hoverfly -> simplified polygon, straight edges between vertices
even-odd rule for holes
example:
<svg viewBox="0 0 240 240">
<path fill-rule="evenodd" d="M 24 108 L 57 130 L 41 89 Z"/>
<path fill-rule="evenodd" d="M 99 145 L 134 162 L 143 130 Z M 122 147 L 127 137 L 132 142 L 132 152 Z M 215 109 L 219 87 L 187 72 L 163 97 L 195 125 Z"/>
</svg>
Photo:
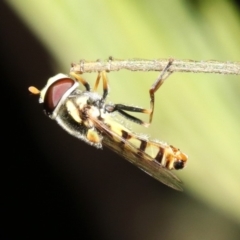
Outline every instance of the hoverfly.
<svg viewBox="0 0 240 240">
<path fill-rule="evenodd" d="M 159 88 L 167 77 L 171 74 L 170 68 L 172 61 L 171 59 L 149 90 L 150 96 L 150 109 L 147 109 L 120 104 L 105 103 L 109 90 L 106 72 L 99 72 L 93 90 L 90 89 L 90 85 L 79 74 L 74 71 L 70 72 L 71 77 L 64 74 L 59 74 L 49 79 L 46 85 L 41 91 L 34 87 L 28 87 L 31 93 L 40 95 L 39 102 L 43 104 L 44 111 L 51 119 L 56 120 L 59 125 L 65 130 L 72 135 L 99 149 L 105 146 L 114 151 L 159 181 L 177 190 L 182 190 L 182 182 L 170 171 L 184 168 L 188 157 L 177 148 L 159 141 L 155 141 L 134 133 L 125 126 L 117 121 L 113 116 L 114 112 L 120 113 L 126 119 L 146 127 L 151 123 L 154 110 L 154 94 Z M 149 124 L 129 114 L 125 111 L 149 114 Z M 101 79 L 103 84 L 103 94 L 99 95 L 96 91 Z M 85 87 L 85 91 L 79 90 L 79 83 Z"/>
</svg>

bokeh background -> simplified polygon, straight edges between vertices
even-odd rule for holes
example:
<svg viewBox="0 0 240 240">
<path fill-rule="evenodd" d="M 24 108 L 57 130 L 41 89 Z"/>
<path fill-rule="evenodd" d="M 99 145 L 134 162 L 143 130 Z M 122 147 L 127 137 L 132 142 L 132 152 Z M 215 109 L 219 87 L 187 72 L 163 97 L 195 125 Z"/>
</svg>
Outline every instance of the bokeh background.
<svg viewBox="0 0 240 240">
<path fill-rule="evenodd" d="M 77 62 L 81 59 L 91 60 L 106 59 L 110 56 L 121 59 L 134 58 L 156 59 L 172 57 L 178 59 L 240 61 L 240 5 L 234 1 L 153 0 L 113 1 L 75 0 L 65 1 L 9 0 L 0 2 L 1 23 L 0 32 L 2 104 L 2 145 L 1 218 L 1 239 L 35 239 L 39 238 L 52 239 L 135 239 L 212 239 L 240 239 L 240 107 L 240 76 L 228 76 L 209 74 L 173 73 L 156 94 L 156 107 L 153 123 L 149 130 L 133 125 L 135 131 L 147 133 L 153 137 L 170 143 L 189 155 L 188 167 L 177 174 L 184 182 L 184 192 L 177 192 L 156 181 L 107 149 L 101 151 L 93 148 L 70 136 L 44 115 L 36 97 L 28 93 L 27 88 L 32 85 L 42 88 L 48 78 L 60 72 L 68 73 L 72 62 Z M 149 106 L 148 89 L 159 74 L 155 72 L 140 72 L 120 71 L 108 73 L 111 90 L 109 101 L 145 107 Z M 83 75 L 91 84 L 96 77 L 95 73 Z"/>
</svg>

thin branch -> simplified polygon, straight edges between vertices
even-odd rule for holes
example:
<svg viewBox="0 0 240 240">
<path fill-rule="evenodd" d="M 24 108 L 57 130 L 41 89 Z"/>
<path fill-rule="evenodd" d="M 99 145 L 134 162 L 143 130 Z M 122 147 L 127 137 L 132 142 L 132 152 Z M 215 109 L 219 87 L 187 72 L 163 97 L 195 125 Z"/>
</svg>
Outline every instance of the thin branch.
<svg viewBox="0 0 240 240">
<path fill-rule="evenodd" d="M 80 63 L 76 64 L 73 63 L 70 71 L 77 73 L 86 73 L 102 71 L 118 71 L 124 69 L 132 71 L 162 71 L 169 61 L 169 59 L 158 59 L 154 60 L 136 59 L 128 59 L 126 60 L 114 59 L 111 57 L 107 60 L 103 61 L 99 60 L 95 61 L 89 61 L 81 60 Z M 240 62 L 233 62 L 225 61 L 227 62 L 213 61 L 202 61 L 184 60 L 180 60 L 174 59 L 169 71 L 174 72 L 181 72 L 204 73 L 231 74 L 240 75 Z"/>
</svg>

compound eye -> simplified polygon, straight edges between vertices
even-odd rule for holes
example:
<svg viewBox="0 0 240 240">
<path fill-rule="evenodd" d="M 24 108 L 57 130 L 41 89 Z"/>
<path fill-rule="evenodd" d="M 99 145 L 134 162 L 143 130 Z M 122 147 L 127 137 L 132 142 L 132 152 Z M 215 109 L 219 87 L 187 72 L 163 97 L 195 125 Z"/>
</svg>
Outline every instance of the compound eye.
<svg viewBox="0 0 240 240">
<path fill-rule="evenodd" d="M 45 95 L 44 100 L 44 108 L 47 114 L 51 114 L 55 109 L 62 97 L 66 92 L 69 89 L 73 86 L 75 82 L 70 78 L 63 78 L 57 81 L 56 81 L 50 86 L 49 87 Z"/>
<path fill-rule="evenodd" d="M 184 168 L 184 161 L 180 160 L 179 160 L 175 162 L 174 163 L 174 169 L 178 170 Z"/>
</svg>

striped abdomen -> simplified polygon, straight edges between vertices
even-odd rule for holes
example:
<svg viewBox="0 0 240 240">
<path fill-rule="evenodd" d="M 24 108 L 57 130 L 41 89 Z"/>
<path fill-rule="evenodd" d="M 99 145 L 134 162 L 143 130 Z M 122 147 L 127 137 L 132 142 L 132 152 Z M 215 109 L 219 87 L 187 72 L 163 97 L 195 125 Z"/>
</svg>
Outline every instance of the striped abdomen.
<svg viewBox="0 0 240 240">
<path fill-rule="evenodd" d="M 114 142 L 119 142 L 124 150 L 130 151 L 138 156 L 138 157 L 148 161 L 155 161 L 159 163 L 164 167 L 171 169 L 181 169 L 184 167 L 187 160 L 187 156 L 178 149 L 172 146 L 165 143 L 150 140 L 137 135 L 133 133 L 122 125 L 114 121 L 110 123 L 110 121 L 105 121 L 105 122 L 112 133 L 112 138 L 116 141 Z"/>
</svg>

